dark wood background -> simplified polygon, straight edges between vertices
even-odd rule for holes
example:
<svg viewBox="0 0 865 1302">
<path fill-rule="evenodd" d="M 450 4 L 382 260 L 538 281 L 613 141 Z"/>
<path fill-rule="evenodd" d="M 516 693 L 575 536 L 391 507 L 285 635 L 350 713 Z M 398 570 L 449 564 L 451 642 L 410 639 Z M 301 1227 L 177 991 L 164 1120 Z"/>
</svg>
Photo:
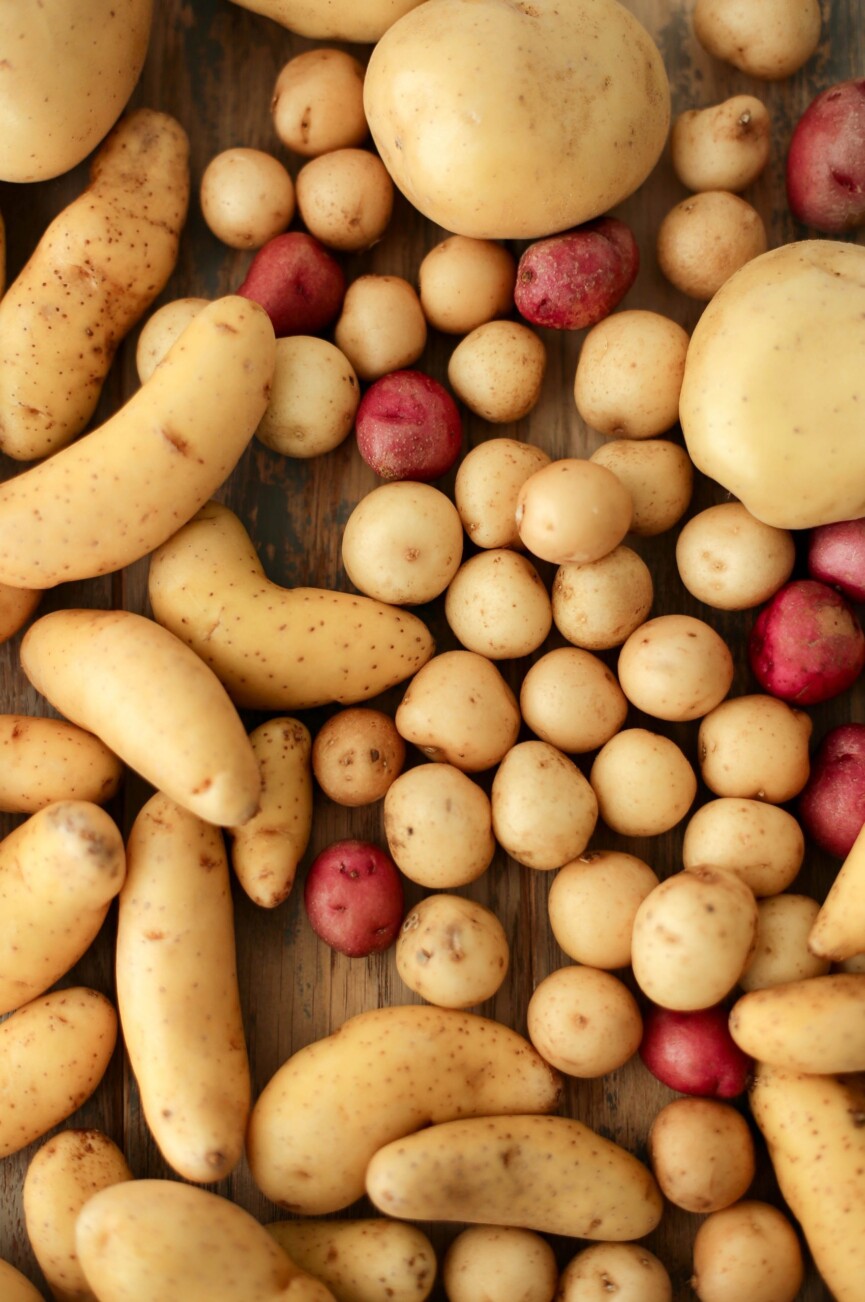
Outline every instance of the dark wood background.
<svg viewBox="0 0 865 1302">
<path fill-rule="evenodd" d="M 225 0 L 158 0 L 149 57 L 133 102 L 176 114 L 192 139 L 193 200 L 177 267 L 161 301 L 189 294 L 215 296 L 239 286 L 251 256 L 224 248 L 205 228 L 194 193 L 211 155 L 233 144 L 272 149 L 295 172 L 301 160 L 286 157 L 272 129 L 269 105 L 276 74 L 289 58 L 312 44 Z M 239 973 L 256 1092 L 293 1050 L 319 1037 L 357 1010 L 414 999 L 396 975 L 392 953 L 365 960 L 346 960 L 315 940 L 304 915 L 299 888 L 275 912 L 262 911 L 236 892 Z M 762 98 L 770 108 L 774 133 L 771 164 L 747 195 L 764 217 L 774 245 L 802 236 L 787 212 L 783 184 L 784 156 L 793 123 L 819 89 L 865 70 L 865 25 L 860 0 L 833 0 L 819 52 L 798 75 L 778 84 L 758 83 L 706 56 L 692 35 L 689 0 L 630 0 L 629 6 L 652 32 L 662 49 L 672 83 L 674 112 L 708 105 L 745 90 Z M 286 585 L 300 583 L 349 588 L 340 560 L 341 528 L 354 503 L 377 482 L 349 441 L 314 463 L 288 461 L 254 442 L 220 495 L 244 517 L 272 579 Z M 497 909 L 513 946 L 510 974 L 499 994 L 480 1010 L 525 1031 L 526 1005 L 537 980 L 567 961 L 550 935 L 546 902 L 551 876 L 522 868 L 500 854 L 487 874 L 464 893 Z M 601 439 L 582 425 L 574 406 L 571 387 L 582 335 L 544 333 L 549 359 L 541 402 L 524 421 L 495 429 L 466 413 L 466 446 L 499 433 L 544 445 L 553 456 L 589 454 Z M 650 1120 L 672 1095 L 635 1060 L 599 1082 L 570 1082 L 564 1109 L 643 1155 Z M 635 230 L 641 250 L 641 275 L 622 306 L 654 308 L 692 328 L 702 309 L 662 281 L 654 255 L 655 231 L 668 208 L 685 195 L 665 156 L 641 190 L 616 211 Z M 100 1089 L 69 1124 L 100 1127 L 122 1146 L 136 1176 L 169 1174 L 142 1120 L 134 1083 L 119 1047 Z M 87 177 L 84 165 L 59 180 L 27 186 L 0 185 L 0 208 L 7 226 L 9 279 L 17 273 L 51 217 L 82 189 Z M 728 638 L 736 657 L 735 693 L 753 689 L 743 649 L 752 616 L 706 611 L 683 590 L 673 562 L 674 534 L 634 543 L 651 565 L 656 587 L 655 614 L 681 611 L 706 617 Z M 398 199 L 392 224 L 382 242 L 364 256 L 343 259 L 349 277 L 370 270 L 391 272 L 415 281 L 420 258 L 445 235 Z M 45 1289 L 29 1247 L 21 1210 L 21 1182 L 32 1152 L 27 1150 L 0 1162 L 0 1253 Z M 63 605 L 146 609 L 146 560 L 117 575 L 58 588 L 45 595 L 42 611 Z M 671 1208 L 648 1243 L 671 1271 L 677 1302 L 690 1300 L 691 1245 L 700 1218 Z M 350 812 L 317 795 L 313 838 L 305 863 L 325 844 L 348 835 L 383 841 L 380 805 Z M 51 713 L 19 672 L 17 637 L 0 649 L 2 711 Z M 113 913 L 93 948 L 60 985 L 87 983 L 112 995 Z M 646 859 L 663 876 L 678 869 L 681 827 L 663 837 L 625 843 L 599 828 L 592 845 L 625 847 Z M 115 361 L 96 419 L 103 419 L 137 387 L 133 333 Z M 264 1221 L 277 1217 L 242 1165 L 219 1189 Z M 813 710 L 815 741 L 833 724 L 861 716 L 862 691 Z M 836 865 L 812 851 L 794 888 L 822 898 Z M 131 775 L 111 810 L 125 829 L 150 791 Z M 453 340 L 432 332 L 419 366 L 443 380 Z M 694 759 L 696 726 L 648 723 L 674 737 Z M 763 1147 L 753 1194 L 773 1200 L 777 1195 Z M 453 645 L 438 603 L 423 610 L 443 649 Z M 811 1268 L 801 1299 L 817 1302 L 830 1296 Z M 691 511 L 722 498 L 716 486 L 699 481 Z M 438 1248 L 445 1248 L 455 1228 L 427 1227 Z M 583 1245 L 556 1240 L 562 1264 Z M 330 712 L 323 709 L 303 716 L 314 732 Z M 528 663 L 513 663 L 505 671 L 516 686 Z M 397 689 L 382 700 L 391 708 L 401 695 Z M 21 466 L 6 462 L 2 474 L 16 474 Z M 368 46 L 352 49 L 365 60 Z M 249 715 L 250 727 L 266 716 Z"/>
</svg>

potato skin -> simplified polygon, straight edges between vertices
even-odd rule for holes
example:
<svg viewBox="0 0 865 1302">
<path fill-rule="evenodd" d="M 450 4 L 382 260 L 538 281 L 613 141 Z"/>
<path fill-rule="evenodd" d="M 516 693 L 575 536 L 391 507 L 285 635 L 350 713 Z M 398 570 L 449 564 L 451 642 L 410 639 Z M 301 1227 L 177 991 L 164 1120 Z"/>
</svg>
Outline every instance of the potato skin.
<svg viewBox="0 0 865 1302">
<path fill-rule="evenodd" d="M 58 800 L 84 800 L 102 805 L 116 794 L 124 769 L 116 755 L 95 735 L 68 722 L 54 718 L 13 714 L 0 715 L 0 811 L 16 813 L 32 813 Z"/>
<path fill-rule="evenodd" d="M 296 1219 L 269 1223 L 265 1229 L 299 1266 L 336 1291 L 338 1296 L 356 1302 L 378 1302 L 385 1295 L 389 1302 L 422 1302 L 429 1296 L 436 1278 L 437 1268 L 435 1252 L 427 1236 L 417 1227 L 381 1217 L 337 1220 Z"/>
<path fill-rule="evenodd" d="M 845 973 L 830 973 L 748 992 L 737 1000 L 730 1013 L 730 1031 L 735 1041 L 745 1052 L 762 1061 L 789 1070 L 823 1074 L 865 1071 L 865 976 Z"/>
<path fill-rule="evenodd" d="M 43 1302 L 43 1296 L 20 1272 L 7 1261 L 0 1259 L 0 1287 L 5 1302 Z"/>
</svg>

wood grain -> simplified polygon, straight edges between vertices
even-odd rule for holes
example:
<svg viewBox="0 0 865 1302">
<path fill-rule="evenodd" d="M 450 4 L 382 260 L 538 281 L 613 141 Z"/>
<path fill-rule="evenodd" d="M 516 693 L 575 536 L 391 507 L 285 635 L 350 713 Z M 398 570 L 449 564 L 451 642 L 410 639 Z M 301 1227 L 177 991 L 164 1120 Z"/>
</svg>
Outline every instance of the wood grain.
<svg viewBox="0 0 865 1302">
<path fill-rule="evenodd" d="M 173 112 L 191 133 L 194 188 L 210 156 L 231 144 L 268 148 L 284 157 L 270 124 L 269 101 L 277 73 L 287 59 L 311 44 L 224 0 L 158 0 L 150 54 L 133 102 Z M 307 925 L 298 889 L 274 912 L 261 911 L 237 891 L 238 963 L 255 1088 L 258 1092 L 289 1053 L 325 1033 L 359 1010 L 413 999 L 395 973 L 392 953 L 365 960 L 344 960 L 315 939 Z M 308 583 L 349 588 L 340 560 L 341 528 L 353 504 L 376 483 L 350 441 L 314 463 L 289 462 L 254 442 L 220 495 L 245 519 L 271 578 L 282 584 Z M 747 196 L 763 214 L 774 245 L 800 236 L 787 211 L 783 185 L 785 147 L 793 124 L 815 92 L 865 67 L 865 26 L 858 0 L 834 0 L 820 51 L 799 74 L 779 84 L 757 83 L 709 58 L 693 40 L 689 0 L 630 0 L 629 6 L 657 37 L 671 78 L 675 111 L 707 105 L 746 90 L 765 100 L 772 116 L 774 139 L 771 164 Z M 499 854 L 487 875 L 464 893 L 496 909 L 512 944 L 513 961 L 506 984 L 482 1011 L 525 1031 L 526 1004 L 537 981 L 566 960 L 551 936 L 545 904 L 551 875 L 529 871 Z M 541 402 L 524 421 L 495 429 L 467 416 L 467 445 L 498 432 L 538 443 L 554 455 L 586 455 L 602 440 L 580 423 L 571 392 L 582 335 L 545 332 L 548 366 Z M 671 1094 L 634 1061 L 600 1082 L 570 1081 L 564 1109 L 644 1156 L 649 1123 Z M 625 306 L 654 308 L 692 328 L 701 309 L 662 280 L 653 255 L 654 234 L 665 211 L 684 195 L 665 156 L 643 188 L 616 211 L 636 232 L 643 259 L 640 274 Z M 75 1125 L 101 1127 L 123 1147 L 135 1175 L 170 1175 L 142 1120 L 135 1084 L 119 1049 L 97 1094 L 73 1119 Z M 162 300 L 190 294 L 213 296 L 239 285 L 251 255 L 228 251 L 207 231 L 194 200 L 178 264 Z M 0 186 L 0 209 L 7 225 L 9 275 L 22 265 L 48 221 L 84 184 L 85 166 L 58 180 L 26 187 Z M 672 535 L 635 543 L 651 567 L 656 587 L 655 613 L 682 611 L 710 618 L 737 653 L 734 693 L 752 688 L 744 653 L 749 617 L 707 612 L 681 588 L 674 562 Z M 421 256 L 444 235 L 399 200 L 387 236 L 369 254 L 345 259 L 347 274 L 384 270 L 415 280 Z M 0 1162 L 0 1253 L 46 1289 L 27 1242 L 21 1207 L 21 1183 L 32 1149 Z M 146 561 L 120 574 L 47 592 L 41 610 L 63 605 L 112 606 L 146 611 Z M 677 1302 L 690 1300 L 691 1246 L 699 1218 L 671 1208 L 649 1243 L 671 1270 Z M 381 807 L 350 811 L 336 806 L 319 794 L 309 861 L 322 846 L 347 835 L 382 841 Z M 39 714 L 51 712 L 19 672 L 17 638 L 0 648 L 2 710 Z M 113 914 L 93 948 L 61 984 L 86 983 L 113 994 Z M 95 420 L 103 419 L 136 388 L 133 334 L 116 359 Z M 681 828 L 664 836 L 626 844 L 664 876 L 679 867 Z M 276 1217 L 243 1166 L 218 1188 L 264 1220 Z M 860 687 L 838 701 L 814 710 L 815 738 L 834 723 L 861 716 L 863 693 Z M 836 866 L 813 852 L 795 886 L 822 898 Z M 111 811 L 125 829 L 150 791 L 131 774 Z M 453 341 L 433 332 L 420 366 L 443 380 Z M 438 603 L 424 609 L 441 649 L 454 645 Z M 778 1198 L 763 1146 L 754 1196 Z M 652 720 L 695 757 L 696 725 L 660 726 Z M 830 1296 L 811 1268 L 802 1302 L 820 1302 Z M 697 484 L 692 511 L 721 498 L 716 485 Z M 441 1250 L 454 1235 L 454 1227 L 426 1227 Z M 557 1239 L 554 1245 L 563 1264 L 582 1245 Z M 593 843 L 600 848 L 625 844 L 600 828 Z M 330 712 L 320 709 L 303 716 L 314 733 Z M 528 661 L 505 668 L 512 685 L 518 685 Z M 400 697 L 397 689 L 381 700 L 392 708 Z M 7 461 L 4 478 L 20 469 Z M 250 727 L 265 716 L 248 714 Z"/>
</svg>

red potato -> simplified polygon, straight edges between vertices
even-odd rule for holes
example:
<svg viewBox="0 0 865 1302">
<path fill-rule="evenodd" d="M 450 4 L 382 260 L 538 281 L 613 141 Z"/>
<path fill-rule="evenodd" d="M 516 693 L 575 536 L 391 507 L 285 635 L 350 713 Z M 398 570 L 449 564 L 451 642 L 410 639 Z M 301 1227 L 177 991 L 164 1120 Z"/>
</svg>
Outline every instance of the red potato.
<svg viewBox="0 0 865 1302">
<path fill-rule="evenodd" d="M 825 735 L 814 757 L 809 778 L 799 798 L 798 811 L 800 820 L 807 834 L 820 848 L 840 858 L 846 858 L 865 820 L 865 724 L 849 723 L 830 729 Z"/>
<path fill-rule="evenodd" d="M 444 387 L 426 374 L 413 370 L 397 370 L 373 382 L 360 402 L 355 421 L 357 443 L 362 459 L 383 479 L 429 482 L 445 475 L 459 457 L 462 446 L 462 422 L 456 403 Z"/>
<path fill-rule="evenodd" d="M 819 94 L 804 112 L 793 131 L 787 156 L 786 179 L 788 202 L 794 217 L 803 224 L 828 234 L 842 234 L 865 224 L 865 78 L 838 83 Z"/>
<path fill-rule="evenodd" d="M 310 923 L 316 934 L 332 948 L 349 957 L 362 957 L 385 950 L 395 941 L 403 919 L 404 905 L 402 882 L 399 872 L 390 856 L 376 845 L 358 840 L 346 840 L 331 844 L 317 856 L 310 867 L 305 883 L 304 902 Z"/>
<path fill-rule="evenodd" d="M 288 232 L 272 238 L 255 254 L 237 294 L 257 302 L 264 308 L 270 318 L 277 337 L 296 335 L 320 335 L 335 321 L 341 309 L 346 286 L 344 273 L 340 265 L 318 240 L 304 232 Z"/>
<path fill-rule="evenodd" d="M 724 1099 L 736 1097 L 746 1090 L 751 1077 L 752 1061 L 735 1043 L 729 1031 L 727 1010 L 721 1005 L 695 1011 L 674 1011 L 652 1005 L 644 1015 L 644 1030 L 639 1053 L 644 1064 L 652 1074 L 670 1088 L 684 1094 Z"/>
<path fill-rule="evenodd" d="M 808 571 L 811 577 L 837 588 L 850 600 L 856 602 L 865 602 L 865 517 L 815 527 L 809 532 L 806 558 Z"/>
<path fill-rule="evenodd" d="M 520 314 L 534 325 L 556 329 L 578 330 L 595 324 L 610 314 L 634 283 L 639 269 L 639 250 L 630 228 L 617 218 L 603 217 L 565 233 L 535 242 L 526 249 L 519 261 L 515 290 L 515 303 Z"/>
<path fill-rule="evenodd" d="M 763 689 L 770 694 L 797 705 L 813 705 L 838 695 L 853 684 L 865 665 L 865 636 L 854 611 L 844 596 L 826 584 L 813 579 L 793 580 L 782 587 L 758 616 L 750 634 L 748 648 L 752 671 Z"/>
</svg>

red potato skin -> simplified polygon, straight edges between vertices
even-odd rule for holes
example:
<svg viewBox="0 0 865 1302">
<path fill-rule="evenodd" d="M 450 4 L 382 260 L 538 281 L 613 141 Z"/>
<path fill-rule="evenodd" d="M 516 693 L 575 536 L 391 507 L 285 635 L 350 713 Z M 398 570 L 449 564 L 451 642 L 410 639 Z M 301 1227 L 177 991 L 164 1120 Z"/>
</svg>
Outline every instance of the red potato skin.
<svg viewBox="0 0 865 1302">
<path fill-rule="evenodd" d="M 865 822 L 865 724 L 851 723 L 837 726 L 826 733 L 814 757 L 809 778 L 798 800 L 798 814 L 806 833 L 815 844 L 830 854 L 842 859 L 848 855 L 859 832 Z"/>
<path fill-rule="evenodd" d="M 304 232 L 287 232 L 268 241 L 255 255 L 237 294 L 259 303 L 267 311 L 277 338 L 298 335 L 320 335 L 335 321 L 341 310 L 346 288 L 345 275 L 340 265 L 318 240 Z"/>
<path fill-rule="evenodd" d="M 524 319 L 537 326 L 562 330 L 577 330 L 591 326 L 610 314 L 634 283 L 639 269 L 639 250 L 631 230 L 624 222 L 612 217 L 602 217 L 563 234 L 536 241 L 523 252 L 518 265 L 515 292 L 516 307 Z"/>
<path fill-rule="evenodd" d="M 729 1030 L 727 1009 L 720 1005 L 691 1012 L 678 1012 L 652 1005 L 644 1015 L 644 1030 L 639 1053 L 644 1064 L 655 1077 L 670 1088 L 684 1094 L 721 1099 L 734 1098 L 744 1093 L 750 1082 L 753 1062 L 733 1040 Z"/>
<path fill-rule="evenodd" d="M 865 665 L 865 636 L 854 611 L 845 597 L 827 584 L 811 579 L 801 579 L 784 585 L 757 617 L 750 634 L 748 648 L 751 668 L 761 687 L 770 694 L 797 705 L 812 705 L 831 699 L 851 687 Z"/>
<path fill-rule="evenodd" d="M 305 882 L 304 902 L 308 918 L 316 935 L 336 951 L 349 957 L 362 957 L 385 950 L 394 942 L 403 920 L 404 904 L 402 880 L 394 862 L 386 852 L 374 844 L 357 840 L 346 840 L 334 843 L 319 853 L 311 865 Z"/>
<path fill-rule="evenodd" d="M 865 224 L 865 78 L 838 83 L 824 91 L 813 100 L 796 125 L 791 138 L 786 165 L 786 183 L 789 208 L 798 222 L 828 234 L 843 234 Z"/>
<path fill-rule="evenodd" d="M 816 527 L 809 532 L 806 558 L 808 571 L 811 577 L 838 589 L 850 600 L 856 602 L 865 602 L 865 518 L 842 521 Z"/>
<path fill-rule="evenodd" d="M 462 449 L 463 434 L 461 417 L 455 401 L 444 387 L 426 374 L 412 370 L 402 370 L 390 373 L 373 382 L 360 401 L 355 423 L 357 445 L 363 459 L 383 480 L 411 480 L 428 482 L 446 474 L 456 462 Z"/>
</svg>

